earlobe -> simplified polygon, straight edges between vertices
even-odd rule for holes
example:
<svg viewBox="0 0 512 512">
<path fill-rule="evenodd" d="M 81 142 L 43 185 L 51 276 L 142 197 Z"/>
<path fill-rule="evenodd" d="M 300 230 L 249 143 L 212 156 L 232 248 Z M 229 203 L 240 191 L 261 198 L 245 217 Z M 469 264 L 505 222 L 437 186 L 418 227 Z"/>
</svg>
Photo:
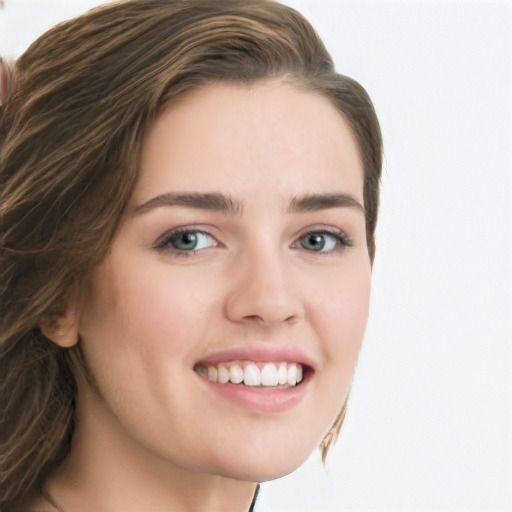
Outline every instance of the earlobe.
<svg viewBox="0 0 512 512">
<path fill-rule="evenodd" d="M 58 345 L 63 348 L 69 348 L 75 345 L 78 341 L 79 337 L 78 320 L 78 316 L 74 308 L 69 308 L 68 311 L 57 319 L 51 322 L 41 322 L 40 329 L 44 336 Z"/>
</svg>

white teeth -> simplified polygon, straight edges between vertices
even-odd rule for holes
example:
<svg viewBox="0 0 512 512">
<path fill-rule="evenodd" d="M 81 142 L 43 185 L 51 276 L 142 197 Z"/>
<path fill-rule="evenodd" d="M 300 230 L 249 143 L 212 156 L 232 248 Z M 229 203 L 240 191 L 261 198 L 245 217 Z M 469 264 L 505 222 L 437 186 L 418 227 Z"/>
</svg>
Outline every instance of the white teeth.
<svg viewBox="0 0 512 512">
<path fill-rule="evenodd" d="M 244 378 L 244 372 L 240 366 L 236 364 L 230 367 L 229 373 L 230 377 L 230 381 L 235 384 L 238 384 L 242 382 Z"/>
<path fill-rule="evenodd" d="M 210 366 L 209 368 L 208 366 L 207 375 L 208 379 L 212 381 L 217 382 L 218 372 L 217 368 L 214 366 Z"/>
<path fill-rule="evenodd" d="M 301 382 L 303 378 L 303 369 L 302 365 L 297 365 L 297 372 L 296 379 L 297 383 Z"/>
<path fill-rule="evenodd" d="M 287 383 L 287 367 L 285 362 L 279 363 L 279 367 L 277 372 L 278 378 L 278 383 L 279 385 L 283 385 Z"/>
<path fill-rule="evenodd" d="M 278 386 L 278 372 L 275 365 L 270 363 L 266 363 L 263 367 L 261 371 L 261 384 L 265 386 Z"/>
<path fill-rule="evenodd" d="M 241 384 L 254 387 L 261 387 L 294 386 L 303 380 L 303 366 L 297 363 L 277 362 L 258 363 L 250 361 L 242 361 L 244 362 L 221 363 L 216 365 L 212 364 L 205 366 L 198 366 L 196 370 L 201 376 L 205 377 L 211 381 L 223 384 L 230 382 L 234 384 Z"/>
<path fill-rule="evenodd" d="M 223 384 L 229 382 L 229 378 L 230 376 L 229 372 L 225 366 L 220 364 L 218 367 L 218 382 Z"/>
<path fill-rule="evenodd" d="M 255 364 L 248 364 L 244 370 L 244 384 L 250 386 L 257 386 L 261 385 L 262 381 L 262 373 L 260 376 L 260 371 Z"/>
<path fill-rule="evenodd" d="M 292 386 L 296 385 L 297 381 L 297 365 L 295 364 L 291 364 L 288 366 L 287 377 L 287 381 L 288 385 Z"/>
</svg>

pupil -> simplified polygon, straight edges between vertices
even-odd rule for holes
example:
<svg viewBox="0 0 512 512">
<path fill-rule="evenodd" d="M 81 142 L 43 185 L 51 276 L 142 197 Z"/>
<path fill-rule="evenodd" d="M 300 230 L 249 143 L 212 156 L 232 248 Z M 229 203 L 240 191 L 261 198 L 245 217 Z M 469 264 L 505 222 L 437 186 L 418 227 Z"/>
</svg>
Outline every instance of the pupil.
<svg viewBox="0 0 512 512">
<path fill-rule="evenodd" d="M 307 248 L 317 251 L 318 251 L 322 250 L 325 244 L 325 240 L 323 236 L 321 235 L 311 235 L 307 237 L 306 242 Z"/>
<path fill-rule="evenodd" d="M 193 249 L 197 243 L 197 234 L 190 232 L 188 233 L 184 233 L 180 235 L 180 236 L 173 245 L 178 249 Z"/>
</svg>

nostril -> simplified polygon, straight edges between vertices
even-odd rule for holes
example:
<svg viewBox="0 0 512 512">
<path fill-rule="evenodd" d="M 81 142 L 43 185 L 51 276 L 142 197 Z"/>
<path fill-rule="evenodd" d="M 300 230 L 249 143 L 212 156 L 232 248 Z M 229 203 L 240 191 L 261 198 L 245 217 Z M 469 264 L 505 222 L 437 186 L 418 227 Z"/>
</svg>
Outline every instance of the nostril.
<svg viewBox="0 0 512 512">
<path fill-rule="evenodd" d="M 286 323 L 290 323 L 294 321 L 297 317 L 293 314 L 288 316 L 268 315 L 264 316 L 254 315 L 248 315 L 243 318 L 243 320 L 261 325 L 263 327 L 270 327 Z"/>
<path fill-rule="evenodd" d="M 245 318 L 249 320 L 263 321 L 263 320 L 260 316 L 256 315 L 247 315 L 247 316 L 243 318 Z"/>
</svg>

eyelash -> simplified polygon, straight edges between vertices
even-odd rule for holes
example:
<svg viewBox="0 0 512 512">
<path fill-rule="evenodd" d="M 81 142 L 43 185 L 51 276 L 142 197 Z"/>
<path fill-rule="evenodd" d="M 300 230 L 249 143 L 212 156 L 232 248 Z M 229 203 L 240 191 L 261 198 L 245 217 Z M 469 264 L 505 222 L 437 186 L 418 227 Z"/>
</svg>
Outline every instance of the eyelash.
<svg viewBox="0 0 512 512">
<path fill-rule="evenodd" d="M 184 250 L 177 249 L 171 246 L 172 241 L 176 239 L 181 235 L 190 233 L 203 235 L 215 240 L 215 238 L 208 232 L 192 227 L 185 227 L 175 229 L 167 233 L 157 240 L 153 247 L 158 251 L 162 251 L 169 252 L 178 257 L 193 257 L 205 248 L 198 249 Z M 334 238 L 337 247 L 328 251 L 321 251 L 309 250 L 303 247 L 301 248 L 307 252 L 324 256 L 337 252 L 343 251 L 346 248 L 353 246 L 352 240 L 340 231 L 333 231 L 325 229 L 306 231 L 292 244 L 292 248 L 299 248 L 300 241 L 308 237 L 317 235 L 322 236 L 328 236 Z M 218 242 L 211 246 L 216 247 Z"/>
<path fill-rule="evenodd" d="M 325 251 L 319 251 L 309 250 L 303 247 L 301 248 L 308 252 L 320 255 L 325 256 L 342 251 L 347 248 L 353 246 L 352 242 L 343 232 L 339 231 L 333 231 L 326 229 L 322 229 L 318 230 L 313 230 L 303 233 L 292 245 L 292 247 L 296 247 L 300 249 L 299 244 L 300 246 L 300 241 L 305 239 L 316 235 L 332 237 L 335 243 L 335 247 L 331 250 Z"/>
<path fill-rule="evenodd" d="M 174 239 L 177 239 L 180 235 L 193 233 L 207 236 L 214 239 L 214 236 L 202 230 L 192 227 L 184 227 L 175 229 L 165 234 L 155 243 L 154 248 L 159 251 L 169 252 L 179 257 L 190 257 L 198 254 L 201 249 L 197 250 L 196 249 L 190 250 L 180 250 L 175 248 L 170 245 Z"/>
</svg>

